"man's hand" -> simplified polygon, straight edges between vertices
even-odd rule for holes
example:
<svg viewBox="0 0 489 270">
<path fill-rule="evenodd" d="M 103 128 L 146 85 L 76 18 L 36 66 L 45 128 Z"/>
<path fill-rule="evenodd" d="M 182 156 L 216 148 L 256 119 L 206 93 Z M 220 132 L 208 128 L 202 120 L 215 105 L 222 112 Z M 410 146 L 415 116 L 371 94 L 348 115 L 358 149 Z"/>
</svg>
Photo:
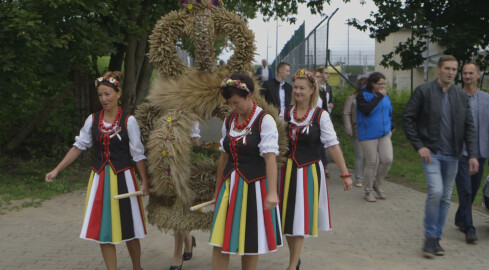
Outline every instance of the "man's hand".
<svg viewBox="0 0 489 270">
<path fill-rule="evenodd" d="M 418 152 L 420 155 L 421 159 L 428 163 L 431 163 L 431 158 L 430 154 L 431 152 L 427 147 L 423 147 L 419 149 Z"/>
<path fill-rule="evenodd" d="M 479 169 L 479 164 L 477 159 L 475 158 L 470 158 L 469 161 L 469 171 L 470 175 L 473 175 L 477 173 Z"/>
</svg>

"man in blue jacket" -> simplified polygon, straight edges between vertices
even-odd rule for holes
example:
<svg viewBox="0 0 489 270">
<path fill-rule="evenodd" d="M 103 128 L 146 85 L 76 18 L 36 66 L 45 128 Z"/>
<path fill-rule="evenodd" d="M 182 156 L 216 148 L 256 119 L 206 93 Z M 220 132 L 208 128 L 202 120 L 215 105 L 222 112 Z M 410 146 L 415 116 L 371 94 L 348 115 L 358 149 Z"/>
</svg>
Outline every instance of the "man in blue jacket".
<svg viewBox="0 0 489 270">
<path fill-rule="evenodd" d="M 479 164 L 477 158 L 476 136 L 473 118 L 469 103 L 469 95 L 453 84 L 458 68 L 458 62 L 456 58 L 450 55 L 445 55 L 439 58 L 437 69 L 438 75 L 436 80 L 419 85 L 409 100 L 403 115 L 403 123 L 406 136 L 420 156 L 428 188 L 428 193 L 426 202 L 424 223 L 425 231 L 425 243 L 423 249 L 424 256 L 430 258 L 435 255 L 442 256 L 445 252 L 440 243 L 442 233 L 450 206 L 453 186 L 458 168 L 458 163 L 465 143 L 468 155 L 468 163 L 469 173 L 474 175 L 478 170 Z"/>
<path fill-rule="evenodd" d="M 268 66 L 267 60 L 263 59 L 262 62 L 262 66 L 258 67 L 256 72 L 255 74 L 257 78 L 260 82 L 260 86 L 261 85 L 265 82 L 274 78 L 273 74 L 272 73 L 272 69 L 269 67 Z"/>
<path fill-rule="evenodd" d="M 477 157 L 480 166 L 478 172 L 471 176 L 469 172 L 469 157 L 465 145 L 461 156 L 459 160 L 458 171 L 456 178 L 457 192 L 459 199 L 459 206 L 455 218 L 455 224 L 461 231 L 465 233 L 465 239 L 467 243 L 473 243 L 478 240 L 472 220 L 472 204 L 480 186 L 485 161 L 489 154 L 489 121 L 487 117 L 489 114 L 489 94 L 481 91 L 477 89 L 478 80 L 481 76 L 480 67 L 475 63 L 471 62 L 465 64 L 462 69 L 462 76 L 464 84 L 463 90 L 469 95 L 469 100 L 476 133 Z"/>
</svg>

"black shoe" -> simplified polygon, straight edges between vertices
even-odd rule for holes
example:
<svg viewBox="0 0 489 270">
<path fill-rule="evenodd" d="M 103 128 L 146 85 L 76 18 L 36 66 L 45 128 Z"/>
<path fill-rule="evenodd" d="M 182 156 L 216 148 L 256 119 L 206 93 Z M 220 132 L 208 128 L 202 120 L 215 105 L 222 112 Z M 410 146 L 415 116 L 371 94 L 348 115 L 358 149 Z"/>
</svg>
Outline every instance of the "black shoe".
<svg viewBox="0 0 489 270">
<path fill-rule="evenodd" d="M 182 257 L 184 261 L 187 261 L 191 259 L 193 255 L 193 247 L 196 247 L 196 241 L 194 236 L 192 236 L 192 244 L 191 251 L 189 252 L 184 252 Z"/>
<path fill-rule="evenodd" d="M 445 251 L 441 246 L 439 242 L 441 240 L 438 238 L 436 238 L 435 247 L 434 246 L 435 255 L 439 256 L 443 256 L 445 253 Z"/>
<path fill-rule="evenodd" d="M 169 269 L 170 270 L 182 270 L 183 262 L 182 263 L 182 264 L 178 266 L 171 265 Z"/>
<path fill-rule="evenodd" d="M 299 270 L 300 268 L 301 261 L 299 257 L 299 259 L 296 267 L 296 270 Z"/>
<path fill-rule="evenodd" d="M 437 238 L 433 237 L 429 237 L 425 239 L 425 243 L 423 249 L 423 253 L 424 257 L 428 258 L 432 258 L 435 254 L 435 248 L 437 240 Z"/>
<path fill-rule="evenodd" d="M 467 243 L 471 244 L 475 243 L 478 239 L 478 238 L 474 230 L 470 230 L 465 234 L 465 238 Z"/>
</svg>

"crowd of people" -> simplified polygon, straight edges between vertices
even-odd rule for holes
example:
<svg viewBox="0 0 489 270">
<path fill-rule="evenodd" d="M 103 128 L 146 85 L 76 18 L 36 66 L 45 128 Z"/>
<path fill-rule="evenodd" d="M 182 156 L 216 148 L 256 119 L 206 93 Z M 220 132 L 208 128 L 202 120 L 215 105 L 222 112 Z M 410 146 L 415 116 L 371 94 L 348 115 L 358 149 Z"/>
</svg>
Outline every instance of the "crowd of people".
<svg viewBox="0 0 489 270">
<path fill-rule="evenodd" d="M 305 238 L 319 236 L 319 231 L 329 231 L 332 227 L 327 181 L 327 155 L 338 166 L 345 191 L 353 186 L 363 187 L 365 201 L 371 203 L 388 198 L 382 184 L 393 161 L 392 135 L 394 131 L 392 104 L 386 89 L 386 77 L 378 71 L 358 80 L 354 94 L 347 98 L 343 110 L 344 127 L 355 151 L 354 174 L 349 173 L 331 118 L 333 107 L 333 92 L 328 83 L 329 68 L 319 68 L 312 71 L 301 69 L 294 71 L 290 85 L 287 80 L 291 73 L 289 63 L 278 63 L 274 75 L 264 59 L 254 75 L 261 88 L 256 90 L 253 77 L 248 74 L 235 73 L 221 82 L 221 94 L 233 111 L 222 124 L 215 190 L 214 216 L 209 241 L 212 248 L 212 269 L 227 269 L 230 254 L 240 254 L 243 269 L 257 269 L 258 255 L 276 251 L 282 245 L 284 235 L 290 250 L 288 270 L 300 269 L 300 256 Z M 483 115 L 489 106 L 489 95 L 477 89 L 477 81 L 481 73 L 477 63 L 467 63 L 462 67 L 463 90 L 454 84 L 459 62 L 452 56 L 442 56 L 439 61 L 437 78 L 416 88 L 403 113 L 402 123 L 406 136 L 420 156 L 428 188 L 424 219 L 425 233 L 424 256 L 444 255 L 440 242 L 450 203 L 453 186 L 456 182 L 460 203 L 454 222 L 465 235 L 469 244 L 478 240 L 472 220 L 472 203 L 480 185 L 485 160 L 489 155 L 489 124 Z M 114 200 L 113 195 L 141 190 L 144 196 L 149 193 L 144 151 L 137 122 L 134 117 L 121 111 L 120 102 L 122 73 L 110 72 L 94 81 L 103 110 L 89 116 L 70 150 L 54 170 L 46 174 L 46 181 L 50 182 L 85 150 L 91 147 L 97 148 L 88 185 L 85 215 L 80 238 L 99 242 L 107 269 L 116 269 L 115 243 L 126 242 L 135 269 L 141 269 L 139 239 L 146 237 L 145 216 L 140 196 Z M 192 248 L 197 244 L 189 232 L 174 232 L 175 247 L 171 270 L 182 269 L 183 261 L 192 259 Z M 286 163 L 280 168 L 275 158 L 279 155 L 277 121 L 285 121 L 289 144 Z M 255 91 L 278 109 L 280 118 L 276 120 L 253 100 Z M 197 123 L 191 135 L 194 146 L 199 144 L 199 129 Z M 135 163 L 142 181 L 139 188 L 131 164 Z"/>
</svg>

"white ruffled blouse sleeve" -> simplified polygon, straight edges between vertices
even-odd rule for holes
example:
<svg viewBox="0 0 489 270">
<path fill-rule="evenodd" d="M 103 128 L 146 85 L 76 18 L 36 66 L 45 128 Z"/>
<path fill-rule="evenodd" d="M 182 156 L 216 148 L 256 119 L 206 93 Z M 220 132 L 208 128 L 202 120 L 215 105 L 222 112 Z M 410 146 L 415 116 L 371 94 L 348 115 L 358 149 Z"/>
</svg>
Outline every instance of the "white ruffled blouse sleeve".
<svg viewBox="0 0 489 270">
<path fill-rule="evenodd" d="M 261 125 L 261 131 L 260 133 L 261 141 L 258 146 L 260 151 L 260 156 L 262 156 L 266 153 L 273 153 L 277 156 L 279 155 L 278 134 L 277 126 L 275 121 L 271 115 L 268 114 L 263 117 Z"/>
<path fill-rule="evenodd" d="M 197 120 L 194 124 L 194 125 L 191 131 L 191 138 L 201 138 L 200 133 L 200 126 L 198 121 Z"/>
<path fill-rule="evenodd" d="M 146 158 L 144 154 L 144 147 L 141 141 L 141 139 L 140 130 L 137 122 L 134 116 L 131 115 L 128 119 L 127 124 L 127 130 L 129 138 L 129 140 L 130 152 L 134 162 L 136 162 L 147 159 Z"/>
<path fill-rule="evenodd" d="M 226 128 L 226 124 L 224 120 L 222 127 L 222 131 L 221 129 L 222 136 L 220 140 L 220 145 L 219 150 L 223 152 L 227 152 L 224 149 L 223 144 L 224 138 L 225 138 L 227 134 L 225 133 L 227 133 Z"/>
<path fill-rule="evenodd" d="M 81 150 L 85 151 L 87 149 L 92 147 L 92 142 L 91 129 L 93 120 L 93 116 L 91 113 L 87 118 L 85 122 L 83 127 L 81 129 L 79 135 L 75 137 L 75 143 L 72 145 L 74 146 Z"/>
<path fill-rule="evenodd" d="M 320 126 L 321 132 L 320 139 L 322 143 L 323 143 L 325 148 L 327 148 L 331 146 L 339 144 L 339 142 L 335 131 L 331 120 L 328 113 L 325 111 L 323 111 L 320 117 Z"/>
</svg>

